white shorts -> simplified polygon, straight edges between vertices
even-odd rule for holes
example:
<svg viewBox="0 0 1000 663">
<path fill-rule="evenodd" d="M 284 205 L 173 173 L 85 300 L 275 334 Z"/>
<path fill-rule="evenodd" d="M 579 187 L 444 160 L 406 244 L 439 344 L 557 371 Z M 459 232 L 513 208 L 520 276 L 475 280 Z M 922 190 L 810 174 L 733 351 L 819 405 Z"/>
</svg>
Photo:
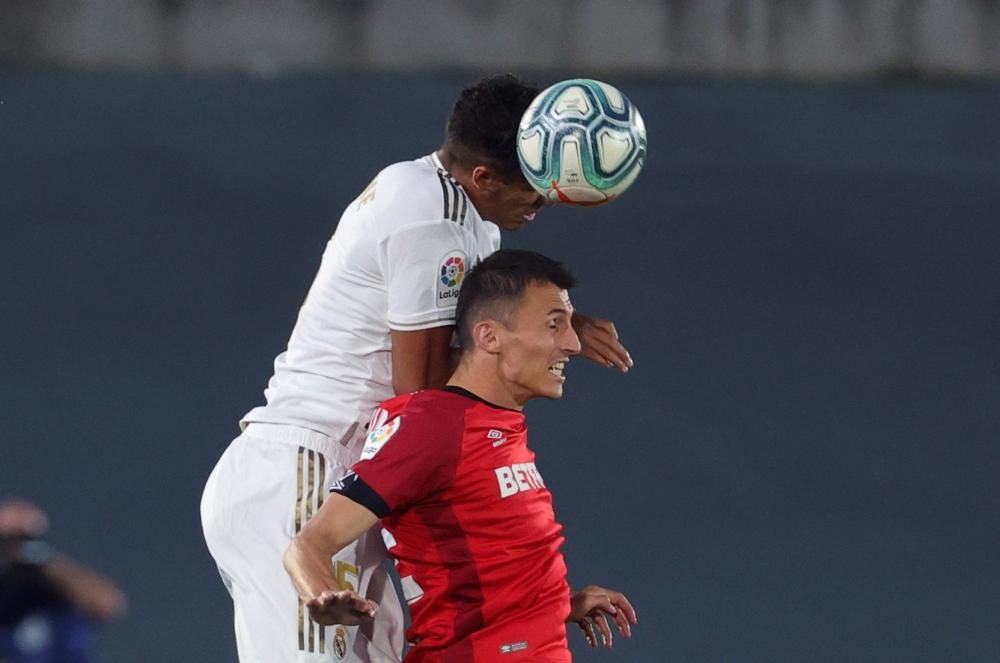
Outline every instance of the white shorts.
<svg viewBox="0 0 1000 663">
<path fill-rule="evenodd" d="M 404 634 L 403 610 L 382 564 L 386 553 L 378 525 L 332 560 L 338 577 L 380 606 L 373 627 L 320 626 L 312 621 L 284 569 L 282 557 L 291 540 L 324 501 L 329 483 L 343 475 L 346 469 L 329 457 L 330 437 L 294 426 L 252 423 L 227 448 L 208 479 L 201 502 L 201 514 L 206 542 L 234 601 L 236 641 L 240 663 L 320 663 L 349 661 L 353 663 L 398 663 L 402 657 Z"/>
</svg>

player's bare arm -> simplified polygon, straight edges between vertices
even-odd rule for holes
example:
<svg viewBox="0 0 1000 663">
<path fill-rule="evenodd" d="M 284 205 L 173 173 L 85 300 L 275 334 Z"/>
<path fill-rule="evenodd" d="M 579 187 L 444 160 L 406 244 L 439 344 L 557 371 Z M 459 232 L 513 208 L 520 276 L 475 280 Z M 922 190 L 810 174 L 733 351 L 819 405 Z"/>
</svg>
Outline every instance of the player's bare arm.
<svg viewBox="0 0 1000 663">
<path fill-rule="evenodd" d="M 592 317 L 574 312 L 572 322 L 582 345 L 581 355 L 603 366 L 617 368 L 625 374 L 634 365 L 630 354 L 620 341 L 618 333 L 613 323 L 608 320 Z"/>
<path fill-rule="evenodd" d="M 317 513 L 291 542 L 284 555 L 284 565 L 298 593 L 308 608 L 313 621 L 325 625 L 338 624 L 353 625 L 362 623 L 373 618 L 378 608 L 376 604 L 343 586 L 336 576 L 331 558 L 342 549 L 357 539 L 377 522 L 377 517 L 365 507 L 341 495 L 333 493 L 327 499 Z"/>
<path fill-rule="evenodd" d="M 631 638 L 631 626 L 638 622 L 635 610 L 623 593 L 590 584 L 571 596 L 571 613 L 567 620 L 580 626 L 591 648 L 599 646 L 595 627 L 599 631 L 601 644 L 609 648 L 613 646 L 612 630 L 608 622 L 607 615 L 611 615 L 617 624 L 618 629 L 625 638 Z"/>
<path fill-rule="evenodd" d="M 392 380 L 395 394 L 400 395 L 428 388 L 439 388 L 445 385 L 454 367 L 454 363 L 451 354 L 450 343 L 454 327 L 450 325 L 415 331 L 391 331 L 392 355 Z"/>
</svg>

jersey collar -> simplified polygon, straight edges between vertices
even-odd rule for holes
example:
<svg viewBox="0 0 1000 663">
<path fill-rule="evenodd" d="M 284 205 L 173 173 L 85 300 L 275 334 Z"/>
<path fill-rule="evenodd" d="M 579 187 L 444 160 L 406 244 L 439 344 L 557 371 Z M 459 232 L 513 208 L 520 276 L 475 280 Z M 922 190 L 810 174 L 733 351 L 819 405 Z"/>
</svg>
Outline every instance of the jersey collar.
<svg viewBox="0 0 1000 663">
<path fill-rule="evenodd" d="M 433 163 L 436 167 L 441 169 L 447 172 L 447 169 L 444 167 L 437 154 L 436 150 L 429 155 Z"/>
<path fill-rule="evenodd" d="M 475 400 L 495 409 L 508 411 L 523 415 L 522 411 L 497 405 L 486 400 L 466 389 L 455 385 L 447 385 L 442 389 L 445 391 L 463 396 Z"/>
</svg>

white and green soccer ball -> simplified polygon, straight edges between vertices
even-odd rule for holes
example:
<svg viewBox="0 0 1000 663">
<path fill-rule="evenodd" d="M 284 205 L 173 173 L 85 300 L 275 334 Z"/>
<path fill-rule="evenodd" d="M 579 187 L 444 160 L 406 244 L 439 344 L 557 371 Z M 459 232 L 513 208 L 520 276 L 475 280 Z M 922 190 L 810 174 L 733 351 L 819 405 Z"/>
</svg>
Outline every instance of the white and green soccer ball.
<svg viewBox="0 0 1000 663">
<path fill-rule="evenodd" d="M 517 153 L 523 173 L 531 186 L 551 202 L 590 206 L 604 204 L 617 198 L 634 182 L 642 168 L 647 148 L 645 125 L 639 111 L 622 92 L 612 85 L 591 79 L 572 79 L 557 83 L 543 90 L 534 100 L 522 116 L 517 137 Z"/>
</svg>

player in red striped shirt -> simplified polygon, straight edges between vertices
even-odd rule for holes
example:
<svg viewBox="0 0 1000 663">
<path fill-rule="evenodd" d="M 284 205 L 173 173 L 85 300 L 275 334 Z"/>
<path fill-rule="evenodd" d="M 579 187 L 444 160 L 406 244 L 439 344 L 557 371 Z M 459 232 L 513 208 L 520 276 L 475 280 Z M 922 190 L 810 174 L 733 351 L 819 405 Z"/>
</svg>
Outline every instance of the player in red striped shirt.
<svg viewBox="0 0 1000 663">
<path fill-rule="evenodd" d="M 562 663 L 570 661 L 565 622 L 579 622 L 592 646 L 597 644 L 596 626 L 606 644 L 612 644 L 607 613 L 627 638 L 636 614 L 623 594 L 594 586 L 571 595 L 560 547 L 564 540 L 533 452 L 529 449 L 523 407 L 532 397 L 561 398 L 566 362 L 581 349 L 571 323 L 572 309 L 568 294 L 575 280 L 561 264 L 531 251 L 498 251 L 467 274 L 459 296 L 456 325 L 462 352 L 458 366 L 447 387 L 400 396 L 384 402 L 374 415 L 360 461 L 331 489 L 333 493 L 288 549 L 284 564 L 315 621 L 321 624 L 362 624 L 373 617 L 378 606 L 349 590 L 336 578 L 330 558 L 381 519 L 389 552 L 395 559 L 412 616 L 407 663 L 522 661 Z"/>
</svg>

